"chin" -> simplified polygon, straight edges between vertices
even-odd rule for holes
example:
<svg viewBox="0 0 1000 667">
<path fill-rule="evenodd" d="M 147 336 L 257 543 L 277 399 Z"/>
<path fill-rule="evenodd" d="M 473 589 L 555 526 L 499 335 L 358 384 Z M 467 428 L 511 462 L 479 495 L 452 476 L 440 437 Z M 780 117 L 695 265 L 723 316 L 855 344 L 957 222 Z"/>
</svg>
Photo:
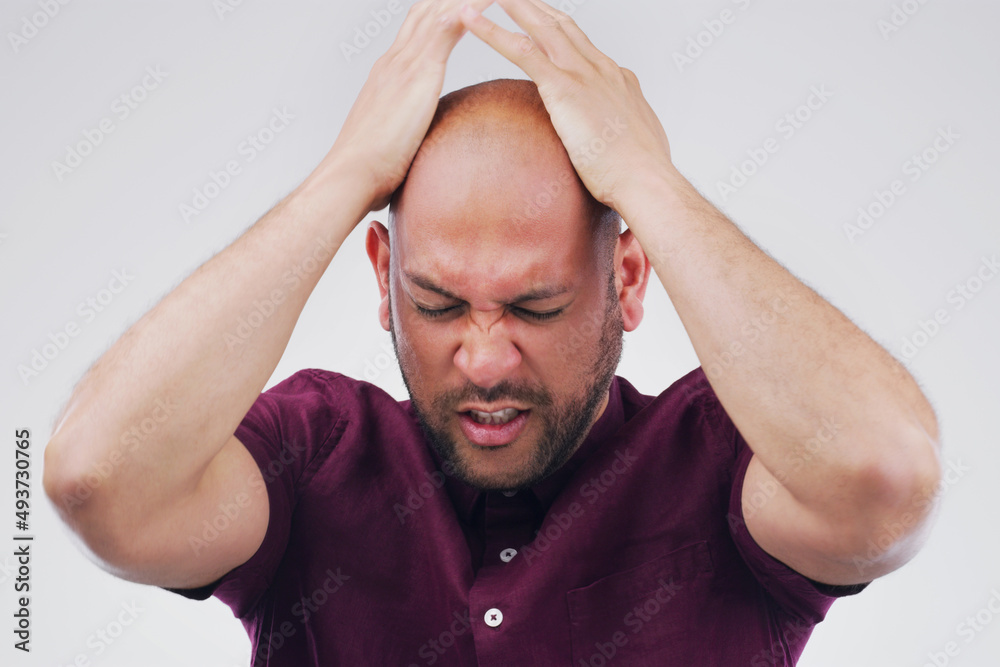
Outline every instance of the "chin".
<svg viewBox="0 0 1000 667">
<path fill-rule="evenodd" d="M 533 484 L 532 466 L 525 464 L 523 460 L 515 461 L 509 460 L 513 444 L 509 444 L 487 449 L 469 445 L 464 447 L 465 451 L 458 457 L 455 476 L 470 485 L 483 490 L 496 491 L 516 489 Z"/>
<path fill-rule="evenodd" d="M 493 491 L 516 490 L 532 486 L 552 472 L 551 468 L 554 461 L 546 460 L 539 449 L 540 445 L 519 439 L 509 444 L 487 448 L 474 445 L 463 439 L 458 441 L 458 447 L 451 459 L 455 464 L 455 477 L 469 485 L 482 490 Z"/>
</svg>

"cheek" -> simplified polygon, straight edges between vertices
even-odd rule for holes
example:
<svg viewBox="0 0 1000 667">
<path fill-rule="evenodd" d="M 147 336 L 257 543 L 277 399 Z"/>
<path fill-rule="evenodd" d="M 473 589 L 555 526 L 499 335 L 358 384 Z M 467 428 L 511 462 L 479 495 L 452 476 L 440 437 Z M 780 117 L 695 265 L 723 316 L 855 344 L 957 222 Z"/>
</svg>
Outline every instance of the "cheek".
<svg viewBox="0 0 1000 667">
<path fill-rule="evenodd" d="M 559 323 L 540 327 L 525 327 L 524 335 L 520 337 L 519 347 L 522 354 L 522 363 L 528 368 L 530 373 L 552 388 L 574 386 L 579 383 L 581 374 L 588 373 L 593 366 L 593 358 L 600 335 L 599 325 L 590 323 L 585 319 L 574 319 Z"/>
<path fill-rule="evenodd" d="M 589 309 L 568 320 L 560 327 L 555 340 L 550 341 L 553 358 L 569 367 L 577 367 L 590 364 L 599 345 L 605 323 L 605 311 L 597 303 Z"/>
<path fill-rule="evenodd" d="M 455 349 L 451 342 L 455 335 L 446 324 L 430 323 L 415 314 L 397 314 L 394 320 L 396 327 L 396 336 L 399 349 L 400 362 L 407 364 L 409 368 L 419 369 L 423 376 L 436 369 L 446 369 L 451 363 Z"/>
<path fill-rule="evenodd" d="M 564 321 L 540 326 L 521 321 L 511 314 L 503 334 L 520 352 L 522 371 L 556 384 L 563 380 L 578 380 L 581 372 L 589 372 L 600 341 L 605 314 L 600 304 L 593 304 L 590 309 Z M 400 362 L 413 371 L 414 379 L 427 381 L 431 375 L 448 375 L 455 367 L 455 356 L 461 346 L 463 337 L 463 320 L 447 322 L 429 322 L 415 313 L 394 313 L 394 322 Z"/>
</svg>

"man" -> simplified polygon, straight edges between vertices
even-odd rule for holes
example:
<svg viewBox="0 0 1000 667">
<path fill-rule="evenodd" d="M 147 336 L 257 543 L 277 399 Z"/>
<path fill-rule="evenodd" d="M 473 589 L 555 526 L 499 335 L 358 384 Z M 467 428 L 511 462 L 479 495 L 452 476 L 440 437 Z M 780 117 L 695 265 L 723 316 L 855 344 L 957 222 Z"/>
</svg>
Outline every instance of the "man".
<svg viewBox="0 0 1000 667">
<path fill-rule="evenodd" d="M 81 380 L 46 450 L 45 486 L 67 522 L 111 573 L 199 598 L 215 595 L 229 604 L 252 636 L 255 665 L 411 664 L 556 665 L 791 665 L 835 597 L 852 593 L 911 559 L 927 531 L 940 476 L 934 412 L 902 366 L 833 308 L 758 249 L 688 184 L 672 164 L 667 137 L 631 74 L 600 53 L 570 19 L 537 0 L 497 0 L 527 35 L 509 34 L 479 14 L 490 1 L 424 0 L 414 5 L 389 52 L 377 62 L 331 151 L 305 182 L 239 239 L 189 277 L 122 337 Z M 367 213 L 392 203 L 389 228 L 373 222 L 366 241 L 382 297 L 378 316 L 393 338 L 412 401 L 398 403 L 376 388 L 330 372 L 307 369 L 260 395 L 283 351 L 302 307 L 341 242 Z M 623 332 L 638 326 L 651 269 L 655 269 L 709 374 L 696 370 L 656 397 L 642 396 L 615 374 Z M 501 80 L 439 98 L 447 56 L 468 30 L 525 70 L 535 84 Z M 173 408 L 140 442 L 129 430 L 166 404 Z M 99 462 L 113 470 L 102 484 L 79 495 L 79 482 Z M 234 321 L 258 312 L 254 332 L 234 333 Z M 719 353 L 733 361 L 724 367 L 708 364 Z"/>
</svg>

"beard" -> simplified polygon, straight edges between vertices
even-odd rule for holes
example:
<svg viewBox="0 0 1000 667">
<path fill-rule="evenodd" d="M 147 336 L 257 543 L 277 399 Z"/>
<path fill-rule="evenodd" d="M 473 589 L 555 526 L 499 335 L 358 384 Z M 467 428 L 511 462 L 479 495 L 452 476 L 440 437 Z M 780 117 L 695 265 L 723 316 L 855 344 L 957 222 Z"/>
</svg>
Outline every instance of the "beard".
<svg viewBox="0 0 1000 667">
<path fill-rule="evenodd" d="M 559 397 L 540 383 L 504 380 L 486 389 L 467 381 L 464 386 L 443 392 L 426 400 L 413 391 L 413 378 L 417 373 L 400 353 L 394 329 L 390 294 L 390 333 L 405 385 L 409 393 L 414 411 L 427 440 L 442 460 L 450 463 L 457 478 L 474 487 L 485 490 L 515 490 L 532 486 L 564 465 L 585 439 L 614 377 L 623 349 L 623 320 L 612 271 L 609 282 L 603 319 L 594 323 L 600 325 L 600 337 L 593 349 L 593 361 L 581 367 L 576 383 L 576 390 L 571 396 Z M 532 406 L 532 415 L 541 421 L 542 435 L 532 449 L 529 459 L 516 469 L 509 469 L 498 475 L 485 475 L 477 472 L 464 451 L 476 445 L 456 442 L 446 427 L 458 404 L 469 401 L 496 403 L 505 399 Z M 585 343 L 571 344 L 581 339 L 580 331 L 574 331 L 567 349 L 551 351 L 563 358 L 557 363 L 571 363 L 585 351 Z"/>
</svg>

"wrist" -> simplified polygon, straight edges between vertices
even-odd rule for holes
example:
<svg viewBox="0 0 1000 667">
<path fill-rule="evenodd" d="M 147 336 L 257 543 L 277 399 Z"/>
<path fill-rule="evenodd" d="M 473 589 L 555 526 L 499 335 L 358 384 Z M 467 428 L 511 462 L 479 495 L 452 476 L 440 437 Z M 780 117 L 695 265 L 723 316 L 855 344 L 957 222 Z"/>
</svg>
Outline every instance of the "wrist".
<svg viewBox="0 0 1000 667">
<path fill-rule="evenodd" d="M 615 207 L 630 228 L 642 227 L 649 219 L 651 225 L 669 215 L 668 211 L 676 207 L 694 188 L 670 162 L 655 168 L 638 170 L 629 177 L 627 187 L 617 199 Z"/>
<path fill-rule="evenodd" d="M 627 203 L 619 212 L 640 243 L 659 275 L 678 260 L 678 253 L 685 253 L 708 242 L 716 247 L 724 239 L 745 238 L 731 222 L 713 205 L 674 167 L 657 172 L 647 172 L 634 179 Z"/>
<path fill-rule="evenodd" d="M 362 217 L 373 211 L 378 211 L 386 207 L 394 190 L 404 178 L 409 168 L 409 161 L 402 167 L 391 168 L 375 159 L 371 148 L 338 138 L 334 145 L 318 166 L 311 177 L 330 182 L 334 181 L 345 184 L 352 194 L 352 199 L 363 208 Z"/>
<path fill-rule="evenodd" d="M 345 237 L 372 209 L 373 197 L 370 192 L 370 187 L 356 168 L 346 160 L 329 153 L 289 197 L 305 204 L 309 209 L 321 215 L 327 223 L 336 222 L 345 226 Z"/>
</svg>

